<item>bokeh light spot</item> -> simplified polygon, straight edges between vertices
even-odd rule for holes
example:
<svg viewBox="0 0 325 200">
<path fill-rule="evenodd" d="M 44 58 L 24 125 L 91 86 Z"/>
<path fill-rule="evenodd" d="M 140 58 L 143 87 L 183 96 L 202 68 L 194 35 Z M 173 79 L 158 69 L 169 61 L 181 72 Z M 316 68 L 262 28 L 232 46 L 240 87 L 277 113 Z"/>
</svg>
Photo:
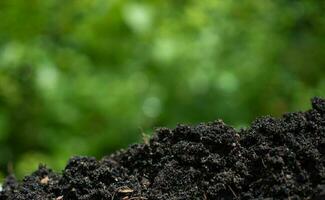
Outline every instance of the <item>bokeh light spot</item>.
<svg viewBox="0 0 325 200">
<path fill-rule="evenodd" d="M 143 112 L 147 117 L 154 118 L 158 116 L 160 114 L 161 110 L 161 103 L 160 98 L 152 96 L 154 97 L 149 97 L 146 99 L 145 100 L 142 107 Z"/>
</svg>

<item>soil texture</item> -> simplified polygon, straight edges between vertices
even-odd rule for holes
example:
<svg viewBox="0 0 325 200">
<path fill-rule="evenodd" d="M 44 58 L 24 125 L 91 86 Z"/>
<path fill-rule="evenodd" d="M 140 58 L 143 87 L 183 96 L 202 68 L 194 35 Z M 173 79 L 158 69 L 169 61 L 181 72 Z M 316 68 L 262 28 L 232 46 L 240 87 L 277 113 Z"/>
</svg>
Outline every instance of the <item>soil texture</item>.
<svg viewBox="0 0 325 200">
<path fill-rule="evenodd" d="M 9 176 L 3 184 L 0 194 L 0 200 L 146 200 L 174 200 L 263 199 L 267 200 L 276 199 L 306 199 L 325 200 L 325 99 L 314 97 L 312 101 L 312 109 L 305 112 L 299 112 L 284 114 L 281 118 L 265 117 L 258 118 L 246 129 L 236 130 L 219 120 L 211 123 L 203 123 L 196 126 L 179 125 L 174 129 L 160 128 L 147 143 L 134 145 L 99 160 L 91 157 L 74 157 L 69 160 L 64 170 L 60 173 L 54 172 L 42 164 L 34 173 L 17 182 L 13 175 Z"/>
</svg>

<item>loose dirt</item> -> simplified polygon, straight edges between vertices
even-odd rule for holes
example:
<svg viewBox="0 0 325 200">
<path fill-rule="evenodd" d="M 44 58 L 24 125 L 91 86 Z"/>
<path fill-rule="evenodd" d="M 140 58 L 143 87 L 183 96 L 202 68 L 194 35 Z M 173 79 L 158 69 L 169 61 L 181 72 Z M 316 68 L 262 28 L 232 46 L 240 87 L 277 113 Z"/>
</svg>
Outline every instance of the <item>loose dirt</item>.
<svg viewBox="0 0 325 200">
<path fill-rule="evenodd" d="M 99 161 L 91 157 L 74 157 L 69 160 L 67 165 L 61 173 L 56 173 L 42 165 L 32 174 L 19 182 L 12 176 L 7 177 L 0 195 L 0 200 L 77 200 L 147 200 L 228 199 L 313 199 L 320 200 L 325 198 L 325 100 L 320 98 L 312 98 L 312 109 L 305 112 L 300 112 L 285 114 L 280 118 L 262 117 L 253 122 L 248 129 L 236 130 L 219 120 L 211 123 L 203 123 L 196 126 L 179 125 L 173 130 L 166 128 L 159 128 L 147 144 L 137 144 L 103 158 Z"/>
</svg>

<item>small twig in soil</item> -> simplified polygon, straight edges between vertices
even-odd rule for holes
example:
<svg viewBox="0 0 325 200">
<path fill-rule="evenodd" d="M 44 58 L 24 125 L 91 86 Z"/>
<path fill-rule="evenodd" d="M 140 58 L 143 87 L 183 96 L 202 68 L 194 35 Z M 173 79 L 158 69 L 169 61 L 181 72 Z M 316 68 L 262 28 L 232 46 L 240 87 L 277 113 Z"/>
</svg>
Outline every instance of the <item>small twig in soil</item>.
<svg viewBox="0 0 325 200">
<path fill-rule="evenodd" d="M 123 186 L 116 188 L 114 192 L 113 191 L 112 200 L 114 200 L 115 194 L 118 193 L 132 193 L 134 190 L 126 186 Z"/>
<path fill-rule="evenodd" d="M 57 200 L 63 200 L 63 196 L 60 196 L 55 199 Z"/>
<path fill-rule="evenodd" d="M 263 167 L 266 168 L 267 168 L 266 164 L 265 164 L 263 159 L 261 159 Z"/>
<path fill-rule="evenodd" d="M 206 193 L 203 194 L 204 200 L 208 200 L 207 199 Z"/>
<path fill-rule="evenodd" d="M 236 198 L 238 198 L 238 197 L 234 191 L 229 184 L 228 186 L 227 184 L 228 187 Z"/>
<path fill-rule="evenodd" d="M 146 200 L 148 198 L 144 197 L 132 197 L 128 199 L 126 200 Z"/>
</svg>

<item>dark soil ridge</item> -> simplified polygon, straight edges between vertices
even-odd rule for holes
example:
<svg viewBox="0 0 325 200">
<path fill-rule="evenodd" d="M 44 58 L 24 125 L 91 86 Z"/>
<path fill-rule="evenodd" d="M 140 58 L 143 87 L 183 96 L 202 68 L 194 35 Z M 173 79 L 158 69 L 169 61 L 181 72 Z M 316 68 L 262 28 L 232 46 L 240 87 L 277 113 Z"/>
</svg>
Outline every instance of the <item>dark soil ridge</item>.
<svg viewBox="0 0 325 200">
<path fill-rule="evenodd" d="M 172 130 L 165 128 L 158 129 L 152 138 L 145 144 L 137 144 L 106 157 L 98 161 L 91 157 L 77 157 L 71 158 L 62 173 L 56 173 L 42 165 L 32 174 L 24 178 L 22 182 L 17 182 L 13 176 L 7 177 L 0 195 L 0 200 L 76 200 L 146 200 L 225 199 L 318 199 L 325 199 L 325 156 L 325 100 L 320 98 L 312 98 L 312 109 L 305 112 L 300 112 L 284 114 L 282 118 L 262 117 L 253 122 L 251 127 L 237 131 L 219 120 L 211 123 L 203 123 L 193 127 L 184 125 L 180 125 Z"/>
</svg>

